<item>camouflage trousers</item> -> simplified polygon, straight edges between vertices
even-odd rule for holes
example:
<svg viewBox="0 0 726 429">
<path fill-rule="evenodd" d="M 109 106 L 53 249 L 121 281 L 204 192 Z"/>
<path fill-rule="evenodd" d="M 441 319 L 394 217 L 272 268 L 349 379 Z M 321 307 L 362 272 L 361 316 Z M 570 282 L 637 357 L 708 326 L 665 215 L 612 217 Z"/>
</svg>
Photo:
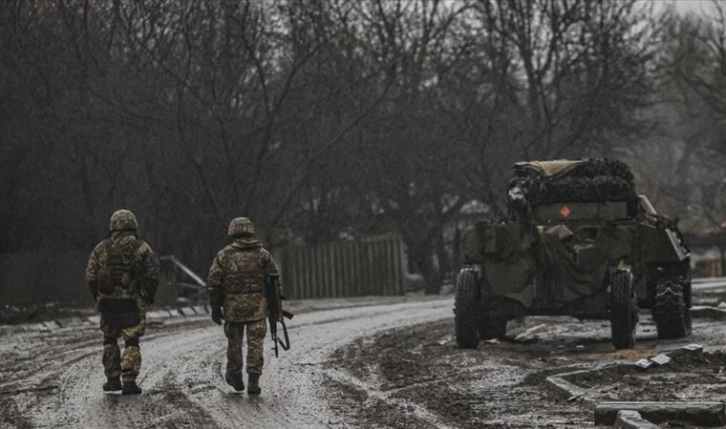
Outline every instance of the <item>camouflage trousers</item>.
<svg viewBox="0 0 726 429">
<path fill-rule="evenodd" d="M 117 378 L 121 377 L 123 382 L 130 382 L 135 381 L 139 373 L 141 365 L 141 355 L 139 345 L 139 339 L 144 335 L 145 329 L 145 311 L 143 308 L 140 312 L 141 320 L 139 324 L 129 327 L 121 328 L 110 325 L 101 318 L 101 330 L 104 335 L 103 360 L 104 371 L 107 378 Z M 118 343 L 118 338 L 123 338 L 125 344 L 122 356 Z"/>
<path fill-rule="evenodd" d="M 228 339 L 227 360 L 227 375 L 234 377 L 238 377 L 242 375 L 243 361 L 242 352 L 245 330 L 247 335 L 247 366 L 246 371 L 250 374 L 262 374 L 262 369 L 264 364 L 263 347 L 267 331 L 266 319 L 262 320 L 253 322 L 226 322 L 224 326 L 224 332 Z"/>
</svg>

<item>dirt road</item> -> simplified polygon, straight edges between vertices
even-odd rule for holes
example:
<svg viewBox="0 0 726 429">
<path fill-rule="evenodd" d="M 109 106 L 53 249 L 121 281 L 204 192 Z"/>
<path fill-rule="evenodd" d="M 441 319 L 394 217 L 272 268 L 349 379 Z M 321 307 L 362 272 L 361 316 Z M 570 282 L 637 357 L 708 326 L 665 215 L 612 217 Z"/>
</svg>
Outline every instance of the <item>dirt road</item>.
<svg viewBox="0 0 726 429">
<path fill-rule="evenodd" d="M 455 428 L 592 428 L 592 411 L 556 396 L 543 382 L 548 375 L 595 365 L 650 356 L 694 341 L 707 345 L 726 345 L 726 337 L 720 321 L 695 319 L 693 336 L 682 340 L 657 341 L 655 327 L 645 311 L 641 314 L 636 350 L 614 351 L 609 339 L 609 324 L 605 321 L 579 321 L 566 317 L 530 317 L 508 323 L 508 341 L 483 343 L 475 350 L 457 349 L 453 336 L 452 297 L 333 309 L 317 303 L 295 317 L 289 328 L 294 348 L 275 359 L 268 348 L 260 398 L 232 392 L 223 380 L 226 341 L 220 328 L 205 319 L 178 319 L 151 326 L 142 341 L 143 365 L 140 380 L 145 394 L 133 397 L 102 393 L 101 335 L 94 327 L 0 336 L 0 427 L 206 427 L 302 428 L 337 427 Z M 669 397 L 667 379 L 631 379 L 624 385 L 616 381 L 597 390 L 604 397 L 618 397 L 626 387 L 630 396 Z M 726 379 L 709 377 L 693 394 L 710 397 L 726 392 Z M 721 367 L 703 369 L 723 373 Z M 653 382 L 657 390 L 646 390 Z M 723 300 L 723 295 L 708 300 Z"/>
<path fill-rule="evenodd" d="M 323 365 L 333 352 L 357 338 L 368 337 L 387 329 L 449 318 L 452 314 L 451 298 L 440 300 L 317 311 L 296 316 L 289 329 L 295 346 L 275 359 L 267 349 L 265 371 L 262 380 L 263 393 L 259 398 L 233 393 L 223 380 L 226 341 L 220 328 L 206 320 L 151 326 L 142 342 L 143 364 L 139 382 L 145 391 L 141 397 L 102 393 L 100 387 L 104 380 L 101 362 L 101 335 L 92 327 L 58 330 L 51 333 L 26 333 L 3 337 L 0 346 L 0 408 L 2 412 L 1 427 L 238 427 L 273 428 L 288 427 L 346 427 L 354 424 L 330 409 L 325 386 L 337 373 Z"/>
</svg>

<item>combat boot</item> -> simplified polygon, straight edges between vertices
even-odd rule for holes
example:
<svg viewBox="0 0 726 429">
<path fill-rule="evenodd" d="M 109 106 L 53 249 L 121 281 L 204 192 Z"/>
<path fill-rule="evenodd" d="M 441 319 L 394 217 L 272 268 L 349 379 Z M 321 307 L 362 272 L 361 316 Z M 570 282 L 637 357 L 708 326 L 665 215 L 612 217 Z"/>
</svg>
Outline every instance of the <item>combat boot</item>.
<svg viewBox="0 0 726 429">
<path fill-rule="evenodd" d="M 261 393 L 261 389 L 259 385 L 259 379 L 260 375 L 258 374 L 254 374 L 250 373 L 248 379 L 248 386 L 247 390 L 248 394 L 252 394 L 256 395 Z"/>
<path fill-rule="evenodd" d="M 241 376 L 240 375 L 234 376 L 231 374 L 226 374 L 225 379 L 226 383 L 230 385 L 235 391 L 240 392 L 244 391 L 245 387 Z"/>
<path fill-rule="evenodd" d="M 116 391 L 122 390 L 122 386 L 119 378 L 109 378 L 103 385 L 103 391 L 107 392 Z"/>
<path fill-rule="evenodd" d="M 139 387 L 135 381 L 131 381 L 129 382 L 124 382 L 123 385 L 122 390 L 122 394 L 126 395 L 137 394 L 141 394 L 143 390 Z"/>
</svg>

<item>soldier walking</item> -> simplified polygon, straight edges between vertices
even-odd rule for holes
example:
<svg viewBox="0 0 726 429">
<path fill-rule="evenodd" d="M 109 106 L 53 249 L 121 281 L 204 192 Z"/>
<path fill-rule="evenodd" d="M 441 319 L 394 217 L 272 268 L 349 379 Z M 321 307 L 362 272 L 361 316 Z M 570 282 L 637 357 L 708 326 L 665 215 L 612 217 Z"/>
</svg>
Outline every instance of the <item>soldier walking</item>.
<svg viewBox="0 0 726 429">
<path fill-rule="evenodd" d="M 226 382 L 237 391 L 243 391 L 245 387 L 242 377 L 243 360 L 242 349 L 245 332 L 247 336 L 247 366 L 248 380 L 247 393 L 252 394 L 260 394 L 259 380 L 264 363 L 263 350 L 264 341 L 267 331 L 266 318 L 268 314 L 268 307 L 264 293 L 265 283 L 268 279 L 274 282 L 276 288 L 280 293 L 279 269 L 272 256 L 256 238 L 253 224 L 248 218 L 239 217 L 232 220 L 228 229 L 228 235 L 233 238 L 233 242 L 217 253 L 210 269 L 207 282 L 212 319 L 218 326 L 224 318 L 224 331 L 228 340 Z"/>
<path fill-rule="evenodd" d="M 138 225 L 135 215 L 131 211 L 123 209 L 115 212 L 110 219 L 110 236 L 98 244 L 91 253 L 86 269 L 86 280 L 101 316 L 100 328 L 104 335 L 103 364 L 107 380 L 103 385 L 104 392 L 122 390 L 122 394 L 139 394 L 143 391 L 136 383 L 141 364 L 141 355 L 139 345 L 139 338 L 144 335 L 146 310 L 153 303 L 158 285 L 159 262 L 150 246 L 144 241 L 139 239 L 136 232 Z M 122 357 L 118 344 L 119 336 L 124 339 L 125 345 Z"/>
</svg>

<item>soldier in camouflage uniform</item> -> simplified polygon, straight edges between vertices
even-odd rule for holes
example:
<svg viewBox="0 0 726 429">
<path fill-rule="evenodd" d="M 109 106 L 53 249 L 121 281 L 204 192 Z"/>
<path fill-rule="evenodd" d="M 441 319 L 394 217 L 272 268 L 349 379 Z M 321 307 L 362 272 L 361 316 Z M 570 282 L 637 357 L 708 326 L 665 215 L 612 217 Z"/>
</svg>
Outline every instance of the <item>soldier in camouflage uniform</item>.
<svg viewBox="0 0 726 429">
<path fill-rule="evenodd" d="M 232 219 L 227 234 L 235 240 L 219 252 L 212 263 L 207 280 L 212 320 L 219 325 L 224 318 L 224 331 L 228 339 L 226 382 L 237 391 L 243 391 L 245 387 L 242 378 L 242 349 L 245 330 L 247 335 L 247 366 L 248 380 L 247 393 L 252 394 L 260 394 L 259 380 L 264 362 L 263 353 L 263 345 L 267 330 L 266 320 L 268 309 L 264 292 L 266 279 L 273 280 L 280 293 L 279 269 L 272 256 L 256 238 L 253 224 L 249 219 L 242 217 Z"/>
<path fill-rule="evenodd" d="M 86 280 L 101 316 L 100 328 L 104 336 L 103 364 L 107 381 L 103 386 L 103 391 L 115 391 L 122 390 L 122 394 L 140 394 L 141 390 L 136 381 L 141 365 L 141 356 L 139 346 L 139 338 L 144 334 L 146 309 L 153 303 L 158 284 L 159 262 L 150 246 L 136 236 L 137 220 L 130 210 L 117 210 L 110 218 L 110 236 L 95 247 L 89 258 L 86 270 Z M 119 337 L 123 337 L 125 345 L 122 357 L 117 341 Z"/>
</svg>

